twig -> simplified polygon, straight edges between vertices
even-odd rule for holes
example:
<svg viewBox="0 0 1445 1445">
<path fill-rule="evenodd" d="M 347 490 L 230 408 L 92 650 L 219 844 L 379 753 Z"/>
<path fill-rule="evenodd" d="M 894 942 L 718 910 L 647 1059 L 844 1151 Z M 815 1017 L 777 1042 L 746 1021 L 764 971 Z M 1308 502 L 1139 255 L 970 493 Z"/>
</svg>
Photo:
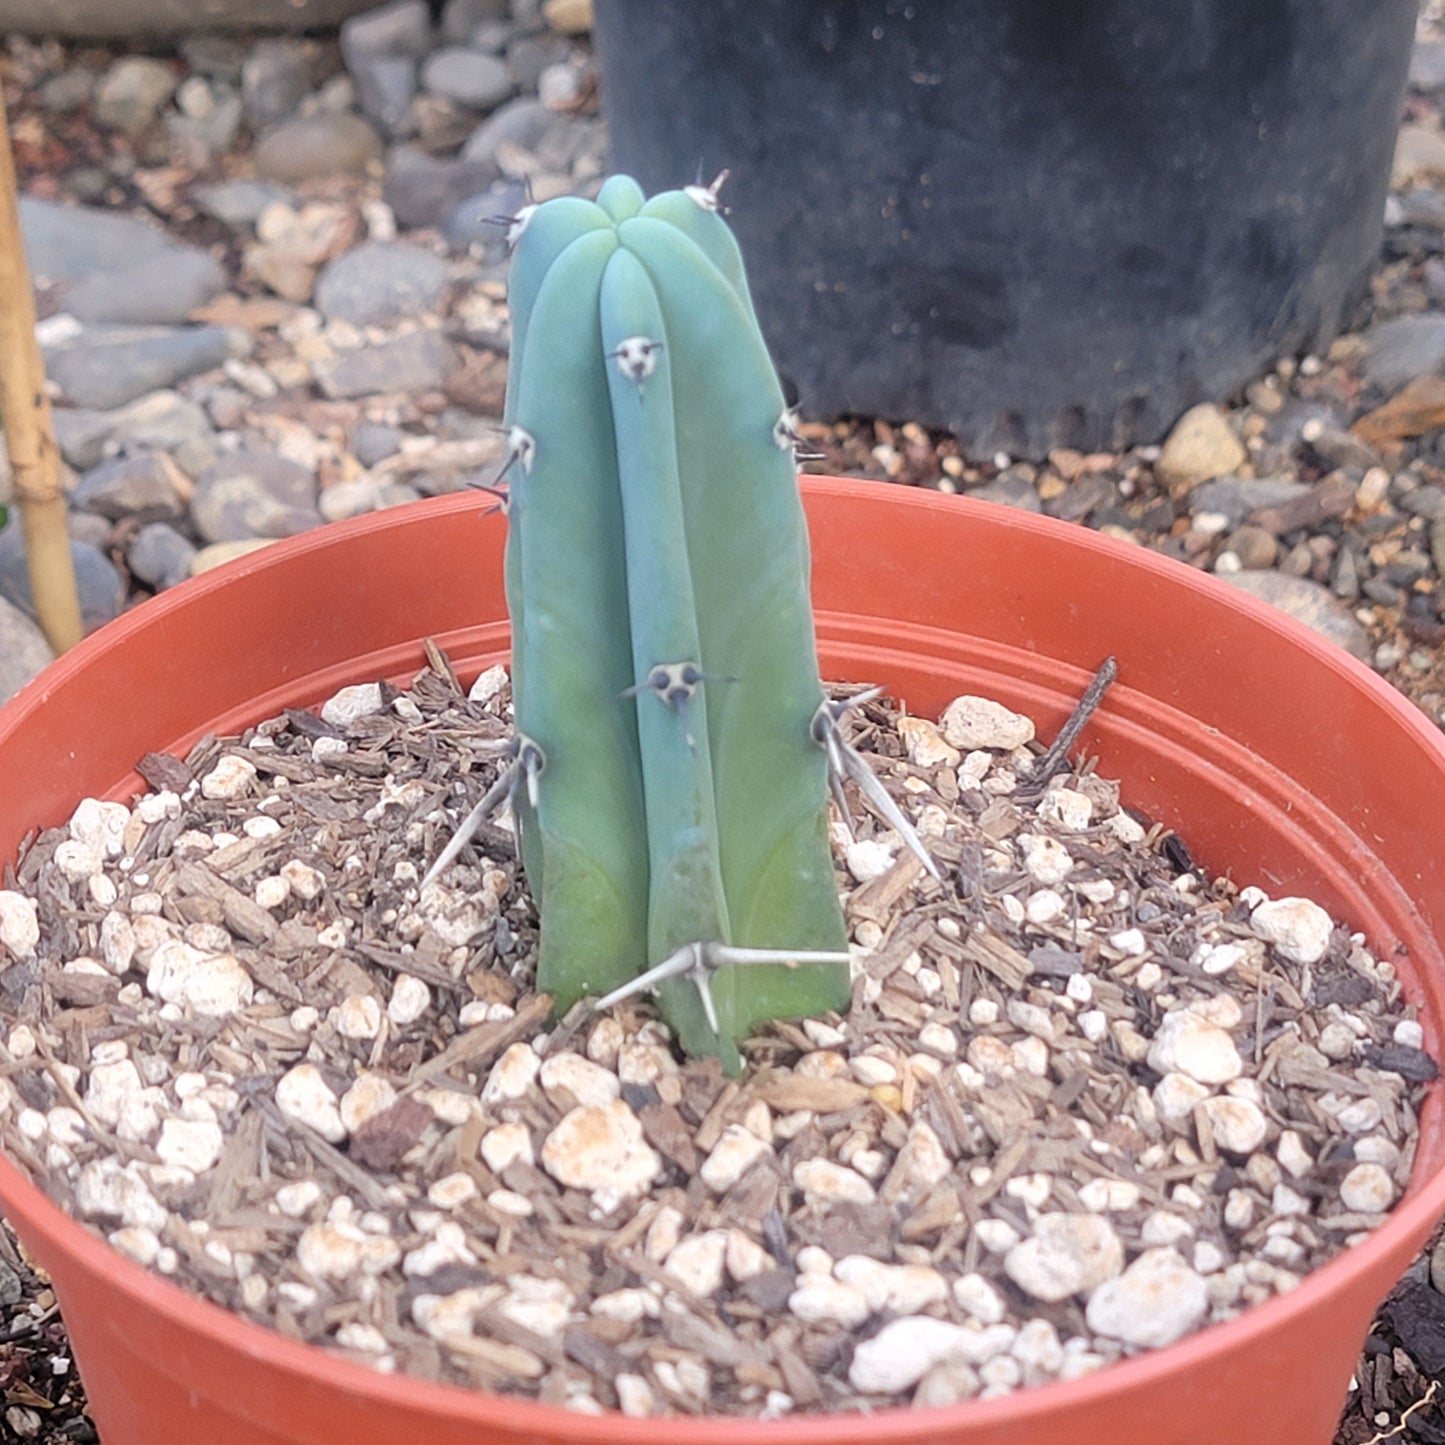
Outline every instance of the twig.
<svg viewBox="0 0 1445 1445">
<path fill-rule="evenodd" d="M 0 409 L 22 522 L 33 604 L 42 630 L 56 654 L 79 642 L 83 631 L 66 521 L 66 505 L 41 356 L 35 336 L 36 316 L 19 221 L 15 170 L 3 100 L 0 95 Z"/>
<path fill-rule="evenodd" d="M 1398 1424 L 1388 1431 L 1375 1434 L 1362 1445 L 1383 1445 L 1384 1442 L 1402 1435 L 1410 1418 L 1433 1401 L 1438 1391 L 1440 1381 L 1432 1379 L 1425 1394 L 1406 1409 L 1401 1415 Z"/>
<path fill-rule="evenodd" d="M 1043 791 L 1050 779 L 1067 764 L 1068 754 L 1081 732 L 1100 705 L 1104 696 L 1118 676 L 1117 661 L 1111 656 L 1104 660 L 1072 713 L 1050 747 L 1034 761 L 1032 769 L 1021 790 L 1027 795 Z"/>
</svg>

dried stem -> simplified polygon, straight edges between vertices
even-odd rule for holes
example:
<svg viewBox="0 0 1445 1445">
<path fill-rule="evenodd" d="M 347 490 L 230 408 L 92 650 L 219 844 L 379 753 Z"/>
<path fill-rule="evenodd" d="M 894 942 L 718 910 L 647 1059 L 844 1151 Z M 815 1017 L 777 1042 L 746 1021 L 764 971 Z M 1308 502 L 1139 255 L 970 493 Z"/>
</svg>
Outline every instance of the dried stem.
<svg viewBox="0 0 1445 1445">
<path fill-rule="evenodd" d="M 66 504 L 40 352 L 35 337 L 35 310 L 18 215 L 17 184 L 3 99 L 0 95 L 0 409 L 23 526 L 32 597 L 41 628 L 54 651 L 59 653 L 81 640 L 82 626 L 66 521 Z"/>
</svg>

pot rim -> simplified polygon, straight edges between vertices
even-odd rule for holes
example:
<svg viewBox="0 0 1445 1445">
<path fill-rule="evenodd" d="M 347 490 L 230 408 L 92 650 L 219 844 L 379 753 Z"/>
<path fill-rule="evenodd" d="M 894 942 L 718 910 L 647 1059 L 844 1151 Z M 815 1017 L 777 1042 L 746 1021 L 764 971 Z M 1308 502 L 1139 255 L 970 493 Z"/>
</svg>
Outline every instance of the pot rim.
<svg viewBox="0 0 1445 1445">
<path fill-rule="evenodd" d="M 740 1428 L 776 1444 L 931 1440 L 964 1423 L 974 1427 L 1062 1415 L 1122 1390 L 1158 1384 L 1177 1370 L 1246 1344 L 1259 1344 L 1320 1308 L 1351 1278 L 1370 1271 L 1445 1214 L 1445 1169 L 1411 1183 L 1399 1203 L 1363 1243 L 1345 1249 L 1292 1290 L 1166 1347 L 1123 1359 L 1079 1379 L 1036 1386 L 1005 1397 L 921 1410 L 899 1406 L 867 1415 L 828 1414 L 769 1420 L 733 1416 L 633 1419 L 611 1410 L 595 1417 L 524 1399 L 377 1371 L 248 1321 L 142 1268 L 75 1221 L 0 1154 L 0 1200 L 53 1248 L 112 1278 L 115 1288 L 224 1346 L 297 1376 L 323 1374 L 351 1395 L 403 1404 L 422 1420 L 434 1415 L 588 1442 L 617 1441 L 621 1428 L 641 1445 L 731 1445 Z M 1132 567 L 1268 627 L 1366 692 L 1391 721 L 1445 764 L 1445 737 L 1400 694 L 1344 650 L 1251 595 L 1170 559 L 1072 524 L 988 502 L 868 481 L 806 475 L 801 481 L 805 498 L 866 497 L 881 504 L 925 510 L 958 509 Z M 428 515 L 473 512 L 479 504 L 466 493 L 448 495 L 334 524 L 266 546 L 178 586 L 101 628 L 53 663 L 0 708 L 0 749 L 15 726 L 43 705 L 57 682 L 84 669 L 118 640 L 192 599 L 225 588 L 240 576 L 260 573 L 354 538 Z"/>
</svg>

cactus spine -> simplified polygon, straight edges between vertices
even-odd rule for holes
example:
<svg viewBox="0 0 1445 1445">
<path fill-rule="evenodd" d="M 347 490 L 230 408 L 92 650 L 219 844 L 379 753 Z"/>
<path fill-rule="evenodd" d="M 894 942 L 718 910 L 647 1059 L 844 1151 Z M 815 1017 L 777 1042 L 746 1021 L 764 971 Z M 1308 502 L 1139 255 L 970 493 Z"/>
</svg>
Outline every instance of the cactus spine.
<svg viewBox="0 0 1445 1445">
<path fill-rule="evenodd" d="M 820 686 L 808 592 L 808 551 L 785 401 L 756 324 L 737 247 L 710 191 L 695 187 L 646 200 L 633 180 L 613 177 L 594 204 L 573 198 L 544 203 L 517 220 L 510 283 L 513 344 L 507 403 L 509 526 L 507 559 L 518 758 L 509 783 L 521 829 L 525 867 L 542 916 L 539 982 L 564 1008 L 582 996 L 633 991 L 655 977 L 661 1006 L 685 1048 L 738 1066 L 736 1043 L 762 1021 L 847 1007 L 846 939 L 825 826 L 831 719 Z"/>
</svg>

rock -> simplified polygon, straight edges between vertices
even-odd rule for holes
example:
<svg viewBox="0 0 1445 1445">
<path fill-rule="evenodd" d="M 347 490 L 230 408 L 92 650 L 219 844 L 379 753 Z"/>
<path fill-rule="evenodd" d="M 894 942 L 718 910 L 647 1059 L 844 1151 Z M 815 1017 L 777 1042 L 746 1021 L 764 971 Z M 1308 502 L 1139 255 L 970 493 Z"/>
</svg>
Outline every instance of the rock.
<svg viewBox="0 0 1445 1445">
<path fill-rule="evenodd" d="M 980 749 L 1012 750 L 1033 740 L 1035 733 L 1033 721 L 987 698 L 965 695 L 953 700 L 944 711 L 940 725 L 944 740 L 951 746 L 964 752 Z"/>
<path fill-rule="evenodd" d="M 72 539 L 70 545 L 84 629 L 89 632 L 118 616 L 124 603 L 124 587 L 120 575 L 108 557 L 95 546 Z M 22 532 L 19 522 L 14 520 L 0 532 L 0 597 L 32 618 L 34 614 Z"/>
<path fill-rule="evenodd" d="M 593 22 L 593 0 L 545 0 L 541 10 L 549 28 L 559 35 L 576 36 L 585 34 L 591 30 Z"/>
<path fill-rule="evenodd" d="M 1226 1030 L 1188 1010 L 1180 1010 L 1165 1015 L 1160 1021 L 1147 1055 L 1148 1066 L 1162 1075 L 1180 1073 L 1201 1084 L 1218 1085 L 1237 1079 L 1243 1071 L 1243 1062 L 1231 1037 Z"/>
<path fill-rule="evenodd" d="M 1329 914 L 1318 903 L 1296 896 L 1261 902 L 1250 914 L 1250 927 L 1255 936 L 1274 946 L 1284 958 L 1307 965 L 1319 962 L 1327 951 L 1334 926 Z"/>
<path fill-rule="evenodd" d="M 1340 1199 L 1346 1210 L 1362 1213 L 1382 1213 L 1393 1205 L 1395 1194 L 1394 1184 L 1389 1173 L 1378 1163 L 1365 1162 L 1357 1164 L 1346 1174 L 1339 1186 Z"/>
<path fill-rule="evenodd" d="M 1183 1337 L 1205 1320 L 1210 1301 L 1207 1283 L 1171 1248 L 1146 1249 L 1118 1278 L 1104 1282 L 1090 1297 L 1086 1311 L 1087 1324 L 1095 1332 L 1137 1347 L 1158 1349 Z"/>
<path fill-rule="evenodd" d="M 451 46 L 436 51 L 424 62 L 421 72 L 422 84 L 427 90 L 474 110 L 491 111 L 509 97 L 512 91 L 512 76 L 506 64 L 495 56 L 461 46 Z"/>
<path fill-rule="evenodd" d="M 1222 477 L 1199 484 L 1189 492 L 1187 505 L 1191 514 L 1197 516 L 1208 513 L 1221 515 L 1227 518 L 1229 526 L 1236 527 L 1257 510 L 1282 506 L 1309 494 L 1311 488 L 1309 484 L 1281 478 L 1245 479 L 1234 477 Z"/>
<path fill-rule="evenodd" d="M 1214 405 L 1202 404 L 1189 409 L 1177 422 L 1164 443 L 1156 464 L 1156 474 L 1162 482 L 1173 490 L 1186 491 L 1199 484 L 1235 472 L 1247 459 L 1247 453 L 1230 428 L 1222 410 Z"/>
<path fill-rule="evenodd" d="M 174 463 L 162 452 L 141 451 L 122 456 L 88 471 L 79 481 L 70 494 L 71 505 L 115 521 L 134 514 L 146 518 L 177 517 L 185 510 L 176 484 L 183 482 Z"/>
<path fill-rule="evenodd" d="M 1033 1233 L 1010 1248 L 1004 1258 L 1004 1271 L 1028 1296 L 1050 1304 L 1081 1294 L 1086 1294 L 1122 1271 L 1124 1259 L 1123 1245 L 1110 1222 L 1099 1214 L 1044 1213 L 1034 1222 Z"/>
<path fill-rule="evenodd" d="M 285 120 L 293 114 L 312 89 L 313 48 L 305 42 L 286 38 L 262 38 L 251 47 L 241 67 L 241 95 L 245 120 L 254 132 L 258 133 Z"/>
<path fill-rule="evenodd" d="M 1421 182 L 1445 177 L 1445 137 L 1439 130 L 1416 123 L 1407 123 L 1400 128 L 1392 165 L 1391 188 L 1402 190 Z"/>
<path fill-rule="evenodd" d="M 38 100 L 43 109 L 53 114 L 67 115 L 81 109 L 91 101 L 97 84 L 97 77 L 77 65 L 58 72 L 43 82 L 38 91 Z"/>
<path fill-rule="evenodd" d="M 137 137 L 155 122 L 161 108 L 170 98 L 176 88 L 177 76 L 173 69 L 163 61 L 142 56 L 127 56 L 113 63 L 101 80 L 95 92 L 93 114 L 97 125 Z"/>
<path fill-rule="evenodd" d="M 87 326 L 77 338 L 44 354 L 48 373 L 68 403 L 85 408 L 112 409 L 183 379 L 220 366 L 231 354 L 232 340 L 224 329 L 208 326 L 182 328 L 109 326 Z"/>
<path fill-rule="evenodd" d="M 1347 607 L 1324 586 L 1303 578 L 1290 576 L 1278 571 L 1256 571 L 1221 576 L 1228 584 L 1276 607 L 1358 658 L 1368 660 L 1370 653 L 1368 633 Z"/>
<path fill-rule="evenodd" d="M 1249 1156 L 1264 1143 L 1268 1129 L 1266 1117 L 1257 1105 L 1248 1099 L 1228 1096 L 1205 1099 L 1199 1106 L 1208 1121 L 1215 1144 L 1221 1151 L 1238 1156 Z"/>
<path fill-rule="evenodd" d="M 1266 569 L 1273 566 L 1278 556 L 1279 546 L 1275 537 L 1263 527 L 1247 525 L 1237 529 L 1227 540 L 1226 549 L 1244 570 L 1257 570 Z"/>
<path fill-rule="evenodd" d="M 11 697 L 53 660 L 54 655 L 38 625 L 17 606 L 0 595 L 0 702 Z"/>
<path fill-rule="evenodd" d="M 479 26 L 506 24 L 508 8 L 507 0 L 446 0 L 441 17 L 441 35 L 447 41 L 455 44 L 468 40 Z"/>
<path fill-rule="evenodd" d="M 64 292 L 64 304 L 69 313 L 82 322 L 164 325 L 181 322 L 225 288 L 226 271 L 207 253 L 191 248 L 168 246 L 151 248 L 141 255 L 82 278 Z"/>
<path fill-rule="evenodd" d="M 193 204 L 201 211 L 236 231 L 250 229 L 268 206 L 275 204 L 289 205 L 294 199 L 293 193 L 284 187 L 249 178 L 237 178 L 214 183 L 198 185 L 192 188 L 190 195 Z"/>
<path fill-rule="evenodd" d="M 353 454 L 363 467 L 371 467 L 398 452 L 405 435 L 399 428 L 363 419 L 358 421 L 351 434 L 349 444 Z"/>
<path fill-rule="evenodd" d="M 341 51 L 348 71 L 356 85 L 357 101 L 363 113 L 389 131 L 395 130 L 405 117 L 416 89 L 417 63 L 431 45 L 431 20 L 426 0 L 396 0 L 346 21 L 341 28 Z"/>
<path fill-rule="evenodd" d="M 326 263 L 315 286 L 315 303 L 330 321 L 342 320 L 358 327 L 383 325 L 430 311 L 438 304 L 448 285 L 448 266 L 443 260 L 418 247 L 402 242 L 368 242 Z"/>
<path fill-rule="evenodd" d="M 33 957 L 39 941 L 38 906 L 35 900 L 12 890 L 0 890 L 0 943 L 15 960 Z"/>
<path fill-rule="evenodd" d="M 1363 371 L 1364 378 L 1372 384 L 1392 393 L 1420 376 L 1438 372 L 1445 363 L 1445 314 L 1424 314 L 1402 316 L 1371 327 L 1362 338 L 1368 349 Z"/>
<path fill-rule="evenodd" d="M 404 393 L 440 389 L 452 363 L 452 349 L 444 337 L 436 331 L 415 331 L 385 342 L 350 351 L 315 364 L 316 378 L 324 394 L 334 400 L 391 392 Z"/>
<path fill-rule="evenodd" d="M 946 1362 L 964 1361 L 975 1353 L 974 1346 L 979 1332 L 962 1325 L 925 1316 L 917 1316 L 893 1320 L 871 1338 L 857 1344 L 849 1370 L 849 1382 L 863 1394 L 890 1394 L 911 1388 L 935 1367 Z"/>
<path fill-rule="evenodd" d="M 1445 89 L 1445 42 L 1417 40 L 1412 51 L 1409 72 L 1410 89 L 1427 94 Z"/>
<path fill-rule="evenodd" d="M 227 454 L 199 478 L 191 505 L 191 516 L 202 538 L 210 543 L 289 536 L 321 524 L 322 518 L 316 508 L 317 486 L 312 472 L 273 453 L 249 449 Z"/>
<path fill-rule="evenodd" d="M 595 1206 L 605 1215 L 623 1201 L 643 1193 L 662 1170 L 662 1159 L 644 1139 L 640 1122 L 627 1103 L 618 1098 L 598 1107 L 578 1107 L 565 1115 L 544 1141 L 541 1152 L 541 1165 L 565 1187 L 590 1191 Z"/>
<path fill-rule="evenodd" d="M 184 109 L 179 113 L 168 114 L 165 118 L 166 131 L 173 151 L 195 167 L 206 166 L 231 149 L 239 132 L 243 116 L 242 99 L 236 91 L 228 87 L 215 92 L 206 89 L 204 106 L 193 111 Z M 179 98 L 183 106 L 198 96 L 191 88 L 195 82 L 195 78 L 183 85 Z"/>
<path fill-rule="evenodd" d="M 60 408 L 53 413 L 57 439 L 64 461 L 81 470 L 89 470 L 109 455 L 122 450 L 150 448 L 168 453 L 188 476 L 197 476 L 216 459 L 215 434 L 201 406 L 173 391 L 159 391 L 116 411 Z"/>
<path fill-rule="evenodd" d="M 969 495 L 974 498 L 997 503 L 1033 513 L 1042 512 L 1042 502 L 1033 482 L 1010 471 L 1006 471 L 991 482 L 970 489 Z"/>
<path fill-rule="evenodd" d="M 1356 436 L 1371 446 L 1379 447 L 1394 441 L 1420 436 L 1445 428 L 1445 377 L 1432 375 L 1417 377 L 1389 401 L 1364 415 L 1354 424 L 1353 431 Z"/>
<path fill-rule="evenodd" d="M 487 191 L 499 179 L 496 165 L 490 159 L 474 160 L 436 158 L 416 147 L 398 145 L 390 154 L 383 196 L 402 228 L 411 229 L 442 225 L 457 208 Z M 494 215 L 512 213 L 505 209 L 488 213 Z M 491 230 L 498 233 L 505 228 L 493 226 Z"/>
<path fill-rule="evenodd" d="M 353 114 L 321 111 L 310 115 L 296 116 L 268 132 L 256 145 L 253 158 L 259 177 L 290 184 L 337 174 L 361 174 L 381 158 L 384 149 L 376 132 L 367 121 Z"/>
<path fill-rule="evenodd" d="M 498 149 L 505 146 L 534 152 L 551 133 L 566 123 L 534 97 L 520 97 L 499 107 L 472 133 L 461 151 L 461 159 L 471 162 L 484 161 L 495 163 Z"/>
<path fill-rule="evenodd" d="M 507 63 L 517 89 L 527 93 L 536 92 L 541 76 L 549 66 L 565 61 L 571 53 L 572 47 L 565 37 L 546 33 L 530 33 L 515 36 L 507 45 Z"/>
</svg>

